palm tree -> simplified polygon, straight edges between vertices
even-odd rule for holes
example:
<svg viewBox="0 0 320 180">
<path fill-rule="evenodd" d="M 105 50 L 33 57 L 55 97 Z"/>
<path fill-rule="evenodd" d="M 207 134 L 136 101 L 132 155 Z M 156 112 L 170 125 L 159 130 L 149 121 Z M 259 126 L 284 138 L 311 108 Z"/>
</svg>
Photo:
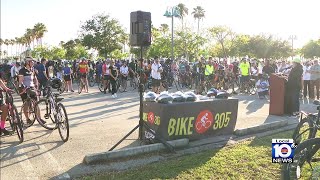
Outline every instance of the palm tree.
<svg viewBox="0 0 320 180">
<path fill-rule="evenodd" d="M 47 32 L 47 30 L 46 26 L 42 23 L 38 23 L 34 25 L 35 38 L 37 42 L 37 45 L 39 45 L 39 41 L 41 46 L 42 46 L 42 39 L 44 35 L 45 32 Z"/>
<path fill-rule="evenodd" d="M 188 8 L 184 5 L 186 4 L 181 3 L 180 2 L 177 6 L 179 14 L 179 18 L 181 19 L 182 25 L 182 31 L 183 29 L 183 19 L 187 14 L 188 16 Z"/>
<path fill-rule="evenodd" d="M 10 40 L 9 39 L 5 39 L 4 42 L 4 43 L 7 47 L 6 55 L 7 54 L 8 56 L 8 49 L 10 44 Z"/>
<path fill-rule="evenodd" d="M 200 20 L 204 18 L 205 16 L 205 10 L 200 6 L 196 6 L 198 7 L 194 8 L 192 13 L 194 17 L 194 18 L 198 20 L 198 34 L 199 32 L 199 24 Z"/>
<path fill-rule="evenodd" d="M 26 30 L 25 37 L 26 37 L 28 46 L 32 45 L 31 44 L 32 41 L 33 47 L 34 49 L 35 32 L 34 29 L 27 28 Z"/>
<path fill-rule="evenodd" d="M 163 36 L 166 36 L 169 30 L 169 25 L 167 24 L 161 24 L 159 30 L 160 28 L 161 33 L 162 31 Z"/>
<path fill-rule="evenodd" d="M 15 44 L 15 40 L 14 39 L 10 39 L 9 43 L 10 43 L 11 47 L 10 51 L 11 49 L 10 54 L 12 57 L 13 55 L 13 47 Z"/>
<path fill-rule="evenodd" d="M 21 47 L 20 54 L 25 51 L 25 48 L 27 44 L 27 38 L 24 36 L 23 36 L 19 39 L 21 39 Z"/>
<path fill-rule="evenodd" d="M 20 53 L 21 39 L 23 39 L 19 37 L 15 37 L 16 47 L 16 55 L 19 55 Z"/>
</svg>

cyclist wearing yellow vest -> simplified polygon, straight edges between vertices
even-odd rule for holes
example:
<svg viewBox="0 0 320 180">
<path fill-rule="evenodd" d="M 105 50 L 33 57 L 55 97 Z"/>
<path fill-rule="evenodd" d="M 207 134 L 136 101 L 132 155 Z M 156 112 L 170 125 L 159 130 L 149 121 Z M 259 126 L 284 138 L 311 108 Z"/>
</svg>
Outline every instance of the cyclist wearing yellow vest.
<svg viewBox="0 0 320 180">
<path fill-rule="evenodd" d="M 205 74 L 206 80 L 208 78 L 212 79 L 214 72 L 214 67 L 212 63 L 212 61 L 210 61 L 206 64 L 208 65 L 205 65 Z"/>
<path fill-rule="evenodd" d="M 241 80 L 241 83 L 249 82 L 250 78 L 250 66 L 249 61 L 248 63 L 244 57 L 242 60 L 242 61 L 239 66 L 241 75 L 240 82 Z"/>
</svg>

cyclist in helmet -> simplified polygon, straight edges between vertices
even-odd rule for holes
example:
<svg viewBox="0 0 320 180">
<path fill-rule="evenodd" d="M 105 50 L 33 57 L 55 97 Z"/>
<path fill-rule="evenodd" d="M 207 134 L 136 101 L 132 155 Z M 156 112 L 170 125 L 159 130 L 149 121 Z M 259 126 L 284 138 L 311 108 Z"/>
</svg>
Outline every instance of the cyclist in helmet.
<svg viewBox="0 0 320 180">
<path fill-rule="evenodd" d="M 23 103 L 27 98 L 28 93 L 29 94 L 31 98 L 37 101 L 36 90 L 38 86 L 38 81 L 36 77 L 36 74 L 33 67 L 34 66 L 34 62 L 32 58 L 33 57 L 26 57 L 25 61 L 25 65 L 19 72 L 19 76 L 18 74 L 19 80 L 19 87 L 20 95 L 22 99 Z M 26 106 L 24 110 L 24 113 L 28 124 L 33 122 L 29 119 L 28 107 Z M 46 122 L 44 121 L 43 121 L 44 123 Z"/>
<path fill-rule="evenodd" d="M 88 94 L 88 81 L 87 76 L 89 71 L 89 67 L 87 61 L 86 63 L 85 58 L 81 58 L 81 62 L 79 64 L 79 69 L 81 80 L 84 85 L 86 91 Z"/>
</svg>

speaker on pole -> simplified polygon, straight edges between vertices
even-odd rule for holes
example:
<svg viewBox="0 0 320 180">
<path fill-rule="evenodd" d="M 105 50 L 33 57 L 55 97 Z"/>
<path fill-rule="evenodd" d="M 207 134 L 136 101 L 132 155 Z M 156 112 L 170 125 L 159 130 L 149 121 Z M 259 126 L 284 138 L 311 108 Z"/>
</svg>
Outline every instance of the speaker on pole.
<svg viewBox="0 0 320 180">
<path fill-rule="evenodd" d="M 151 44 L 151 13 L 149 12 L 138 11 L 134 12 L 131 12 L 130 15 L 130 45 L 132 46 L 141 47 L 150 46 Z"/>
</svg>

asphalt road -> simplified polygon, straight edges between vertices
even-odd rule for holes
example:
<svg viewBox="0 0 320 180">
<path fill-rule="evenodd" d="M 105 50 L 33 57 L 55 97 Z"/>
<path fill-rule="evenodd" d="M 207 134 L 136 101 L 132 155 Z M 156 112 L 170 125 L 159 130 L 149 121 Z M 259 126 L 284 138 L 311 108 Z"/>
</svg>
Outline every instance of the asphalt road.
<svg viewBox="0 0 320 180">
<path fill-rule="evenodd" d="M 82 174 L 91 171 L 90 167 L 86 167 L 82 162 L 85 155 L 88 154 L 107 151 L 128 132 L 138 124 L 139 104 L 139 97 L 138 92 L 134 92 L 118 93 L 118 98 L 113 99 L 110 94 L 101 94 L 96 86 L 90 89 L 90 93 L 68 93 L 63 95 L 64 98 L 63 103 L 66 107 L 68 114 L 70 126 L 70 137 L 68 142 L 63 143 L 59 135 L 58 130 L 50 131 L 43 128 L 36 122 L 33 126 L 25 131 L 25 139 L 23 143 L 19 144 L 18 139 L 16 135 L 1 138 L 0 155 L 0 168 L 1 180 L 29 179 L 32 180 L 38 179 L 63 178 L 68 178 L 78 174 Z M 249 127 L 268 122 L 277 121 L 287 117 L 268 116 L 268 110 L 269 104 L 267 100 L 260 100 L 255 96 L 243 96 L 239 95 L 239 107 L 238 118 L 236 128 L 242 128 Z M 136 139 L 138 135 L 137 130 L 117 148 L 131 146 L 135 146 L 141 144 Z M 312 106 L 306 102 L 302 107 L 306 109 L 314 111 Z M 21 105 L 21 101 L 18 100 L 16 104 Z M 298 119 L 292 119 L 293 122 Z"/>
</svg>

